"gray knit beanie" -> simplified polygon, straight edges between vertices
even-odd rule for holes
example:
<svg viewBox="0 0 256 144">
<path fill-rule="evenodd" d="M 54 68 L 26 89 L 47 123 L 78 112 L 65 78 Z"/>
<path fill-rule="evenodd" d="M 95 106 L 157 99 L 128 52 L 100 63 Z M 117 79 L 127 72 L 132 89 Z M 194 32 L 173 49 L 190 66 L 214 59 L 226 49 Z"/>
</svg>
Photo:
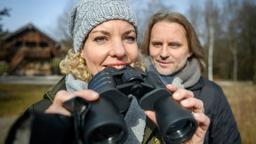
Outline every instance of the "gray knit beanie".
<svg viewBox="0 0 256 144">
<path fill-rule="evenodd" d="M 129 22 L 136 28 L 136 18 L 134 14 L 128 4 L 127 0 L 80 0 L 76 6 L 73 9 L 71 13 L 69 24 L 69 30 L 73 39 L 73 47 L 75 52 L 79 52 L 79 51 L 82 46 L 85 39 L 88 35 L 91 30 L 98 25 L 106 21 L 116 19 L 125 20 Z"/>
</svg>

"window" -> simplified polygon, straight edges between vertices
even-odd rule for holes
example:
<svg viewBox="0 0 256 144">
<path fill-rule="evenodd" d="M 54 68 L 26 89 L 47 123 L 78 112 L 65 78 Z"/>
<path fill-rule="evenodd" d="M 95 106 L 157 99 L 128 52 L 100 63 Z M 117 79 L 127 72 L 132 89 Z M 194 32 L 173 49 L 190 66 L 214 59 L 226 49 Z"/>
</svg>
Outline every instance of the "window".
<svg viewBox="0 0 256 144">
<path fill-rule="evenodd" d="M 49 46 L 47 42 L 43 41 L 42 40 L 39 44 L 41 48 L 44 48 Z"/>
<path fill-rule="evenodd" d="M 32 48 L 36 47 L 36 42 L 30 41 L 26 41 L 25 45 L 30 48 Z"/>
<path fill-rule="evenodd" d="M 15 47 L 20 47 L 24 44 L 23 43 L 22 41 L 18 41 L 15 43 Z"/>
</svg>

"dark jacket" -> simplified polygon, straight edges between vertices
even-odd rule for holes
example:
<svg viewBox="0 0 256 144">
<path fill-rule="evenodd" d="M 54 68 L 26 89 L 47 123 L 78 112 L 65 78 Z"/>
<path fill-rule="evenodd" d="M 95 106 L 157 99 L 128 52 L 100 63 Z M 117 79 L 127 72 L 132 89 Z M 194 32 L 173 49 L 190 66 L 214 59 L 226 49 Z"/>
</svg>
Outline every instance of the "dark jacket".
<svg viewBox="0 0 256 144">
<path fill-rule="evenodd" d="M 204 104 L 205 114 L 210 118 L 211 122 L 207 133 L 205 139 L 205 144 L 237 144 L 241 143 L 240 135 L 233 115 L 231 109 L 223 92 L 221 88 L 217 84 L 206 79 L 201 77 L 198 83 L 188 89 L 194 93 L 195 97 L 202 100 Z M 33 105 L 29 108 L 29 111 L 42 112 L 46 110 L 52 102 L 57 91 L 61 90 L 61 89 L 65 90 L 66 89 L 64 81 L 64 77 L 60 82 L 44 94 L 44 99 Z M 159 134 L 158 130 L 154 124 L 147 119 L 147 128 L 146 126 L 143 142 L 143 144 L 158 144 L 163 143 Z"/>
<path fill-rule="evenodd" d="M 237 144 L 241 143 L 240 132 L 239 134 L 238 128 L 231 109 L 229 104 L 220 86 L 219 86 L 215 83 L 204 78 L 201 78 L 198 83 L 190 88 L 188 88 L 188 89 L 194 92 L 195 97 L 203 101 L 204 105 L 205 113 L 210 119 L 211 122 L 207 133 L 205 139 L 205 144 Z"/>
</svg>

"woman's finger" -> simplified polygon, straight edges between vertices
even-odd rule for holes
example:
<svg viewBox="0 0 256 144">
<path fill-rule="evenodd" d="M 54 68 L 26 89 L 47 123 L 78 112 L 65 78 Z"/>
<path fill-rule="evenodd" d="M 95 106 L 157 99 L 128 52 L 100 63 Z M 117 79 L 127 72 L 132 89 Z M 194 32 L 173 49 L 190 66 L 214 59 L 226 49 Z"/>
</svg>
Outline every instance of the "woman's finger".
<svg viewBox="0 0 256 144">
<path fill-rule="evenodd" d="M 99 98 L 99 94 L 96 92 L 92 90 L 85 90 L 77 91 L 73 93 L 70 93 L 66 91 L 62 90 L 58 92 L 57 93 L 54 99 L 53 103 L 46 111 L 46 113 L 56 113 L 68 116 L 72 115 L 71 114 L 63 105 L 65 101 L 67 101 L 77 96 L 82 98 L 87 101 L 94 101 L 98 99 Z"/>
<path fill-rule="evenodd" d="M 64 90 L 61 90 L 57 92 L 53 102 L 53 104 L 62 105 L 64 101 L 66 101 L 74 97 L 72 94 Z"/>
<path fill-rule="evenodd" d="M 61 90 L 57 92 L 53 102 L 51 106 L 50 104 L 50 106 L 46 111 L 46 113 L 55 113 L 64 115 L 68 116 L 72 115 L 71 114 L 68 110 L 63 107 L 63 103 L 68 100 L 72 98 L 73 96 L 69 93 L 67 91 Z"/>
<path fill-rule="evenodd" d="M 86 100 L 87 101 L 94 101 L 98 99 L 99 98 L 99 94 L 96 92 L 92 90 L 88 89 L 87 90 L 83 90 L 74 92 L 73 95 L 78 96 Z"/>
<path fill-rule="evenodd" d="M 156 124 L 157 124 L 156 116 L 155 112 L 146 110 L 147 111 L 144 111 L 148 118 Z"/>
</svg>

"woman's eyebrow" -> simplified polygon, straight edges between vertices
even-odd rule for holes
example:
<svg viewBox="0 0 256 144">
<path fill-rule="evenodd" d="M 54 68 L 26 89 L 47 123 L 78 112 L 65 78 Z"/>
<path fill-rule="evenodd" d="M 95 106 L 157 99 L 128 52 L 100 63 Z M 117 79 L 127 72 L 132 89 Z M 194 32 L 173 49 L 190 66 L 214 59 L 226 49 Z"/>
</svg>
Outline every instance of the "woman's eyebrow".
<svg viewBox="0 0 256 144">
<path fill-rule="evenodd" d="M 106 31 L 102 30 L 95 30 L 91 32 L 92 34 L 95 33 L 101 33 L 105 35 L 110 35 L 110 33 Z"/>
<path fill-rule="evenodd" d="M 126 31 L 124 34 L 136 33 L 135 30 L 131 29 L 131 30 Z"/>
</svg>

